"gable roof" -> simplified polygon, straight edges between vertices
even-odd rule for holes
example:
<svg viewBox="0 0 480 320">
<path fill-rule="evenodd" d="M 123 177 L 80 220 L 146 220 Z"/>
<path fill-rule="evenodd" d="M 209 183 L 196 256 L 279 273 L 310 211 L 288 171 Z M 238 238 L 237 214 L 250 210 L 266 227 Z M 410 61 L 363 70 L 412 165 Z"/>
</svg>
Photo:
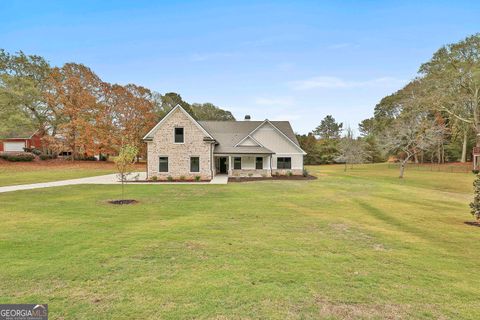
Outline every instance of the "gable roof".
<svg viewBox="0 0 480 320">
<path fill-rule="evenodd" d="M 258 153 L 262 150 L 266 153 L 273 153 L 272 151 L 259 144 L 259 146 L 240 146 L 239 144 L 248 137 L 254 139 L 250 136 L 253 132 L 264 124 L 269 123 L 283 135 L 293 144 L 303 152 L 299 144 L 291 126 L 288 121 L 272 121 L 267 120 L 263 121 L 199 121 L 200 125 L 213 135 L 218 144 L 215 148 L 215 153 L 240 153 L 237 152 L 240 148 L 244 151 L 241 153 Z M 253 152 L 245 152 L 250 150 Z"/>
<path fill-rule="evenodd" d="M 177 110 L 179 110 L 183 112 L 208 138 L 214 139 L 199 123 L 199 122 L 194 119 L 185 109 L 178 104 L 173 108 L 159 121 L 155 127 L 150 130 L 142 139 L 147 141 L 152 140 L 155 133 L 166 120 L 167 119 Z"/>
</svg>

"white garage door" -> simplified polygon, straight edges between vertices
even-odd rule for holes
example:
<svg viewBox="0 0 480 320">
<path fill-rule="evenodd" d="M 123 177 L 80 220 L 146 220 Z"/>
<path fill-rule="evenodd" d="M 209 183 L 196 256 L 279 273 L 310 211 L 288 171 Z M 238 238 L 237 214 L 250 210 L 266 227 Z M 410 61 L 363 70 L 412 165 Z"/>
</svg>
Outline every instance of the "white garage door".
<svg viewBox="0 0 480 320">
<path fill-rule="evenodd" d="M 25 146 L 25 142 L 4 142 L 4 151 L 10 152 L 17 151 L 23 152 L 25 150 L 23 149 Z"/>
</svg>

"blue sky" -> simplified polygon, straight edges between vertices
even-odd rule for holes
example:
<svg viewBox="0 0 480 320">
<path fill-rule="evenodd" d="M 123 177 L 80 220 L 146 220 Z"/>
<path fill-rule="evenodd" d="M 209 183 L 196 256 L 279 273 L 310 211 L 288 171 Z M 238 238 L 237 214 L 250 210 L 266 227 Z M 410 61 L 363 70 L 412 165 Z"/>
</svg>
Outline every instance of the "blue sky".
<svg viewBox="0 0 480 320">
<path fill-rule="evenodd" d="M 444 1 L 190 1 L 173 2 L 135 1 L 18 1 L 0 2 L 0 47 L 12 52 L 22 50 L 26 53 L 42 55 L 55 65 L 71 62 L 83 63 L 92 68 L 103 80 L 119 84 L 135 83 L 163 93 L 172 91 L 179 92 L 187 102 L 210 102 L 232 111 L 238 120 L 248 113 L 256 120 L 290 120 L 297 132 L 305 133 L 313 129 L 325 115 L 332 114 L 337 120 L 356 128 L 359 121 L 372 115 L 374 106 L 382 97 L 395 91 L 415 76 L 420 64 L 430 58 L 434 51 L 444 44 L 457 41 L 480 30 L 480 2 Z"/>
</svg>

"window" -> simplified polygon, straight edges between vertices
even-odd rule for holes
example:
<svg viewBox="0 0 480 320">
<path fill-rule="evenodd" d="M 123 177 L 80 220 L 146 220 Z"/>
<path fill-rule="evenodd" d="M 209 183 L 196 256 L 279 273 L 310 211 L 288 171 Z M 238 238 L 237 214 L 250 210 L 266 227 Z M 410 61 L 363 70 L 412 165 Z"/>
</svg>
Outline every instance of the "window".
<svg viewBox="0 0 480 320">
<path fill-rule="evenodd" d="M 262 169 L 263 169 L 263 157 L 256 157 L 256 168 L 257 170 Z"/>
<path fill-rule="evenodd" d="M 200 170 L 200 166 L 199 157 L 190 157 L 190 172 L 199 172 Z"/>
<path fill-rule="evenodd" d="M 175 135 L 174 139 L 175 143 L 184 143 L 184 128 L 181 128 L 177 127 L 176 129 L 175 127 L 175 132 L 174 137 Z"/>
<path fill-rule="evenodd" d="M 168 172 L 168 157 L 159 157 L 159 172 Z"/>
<path fill-rule="evenodd" d="M 241 157 L 234 157 L 234 169 L 241 169 Z"/>
<path fill-rule="evenodd" d="M 291 158 L 289 157 L 281 157 L 277 158 L 277 169 L 291 169 Z"/>
</svg>

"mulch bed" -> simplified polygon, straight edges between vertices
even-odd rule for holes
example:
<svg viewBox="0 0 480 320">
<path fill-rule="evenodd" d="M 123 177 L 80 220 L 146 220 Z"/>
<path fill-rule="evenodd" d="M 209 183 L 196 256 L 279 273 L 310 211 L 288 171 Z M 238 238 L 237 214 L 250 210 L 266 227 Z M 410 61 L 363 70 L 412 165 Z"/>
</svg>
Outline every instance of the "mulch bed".
<svg viewBox="0 0 480 320">
<path fill-rule="evenodd" d="M 127 199 L 123 200 L 112 200 L 108 201 L 108 203 L 117 205 L 134 204 L 138 203 L 138 201 L 136 200 L 130 199 Z"/>
<path fill-rule="evenodd" d="M 464 224 L 477 227 L 480 227 L 480 222 L 474 221 L 467 221 L 465 222 L 464 223 Z"/>
<path fill-rule="evenodd" d="M 247 182 L 260 181 L 269 180 L 267 181 L 276 180 L 293 180 L 297 181 L 302 180 L 313 180 L 317 179 L 317 177 L 312 175 L 307 175 L 309 176 L 305 177 L 302 175 L 291 175 L 293 176 L 279 175 L 281 176 L 263 177 L 230 177 L 228 178 L 228 182 Z"/>
<path fill-rule="evenodd" d="M 211 180 L 202 180 L 198 181 L 191 179 L 177 180 L 173 179 L 175 180 L 128 180 L 127 183 L 132 182 L 152 183 L 164 183 L 169 182 L 184 183 L 188 183 L 197 182 L 195 183 L 202 182 L 208 182 Z"/>
</svg>

